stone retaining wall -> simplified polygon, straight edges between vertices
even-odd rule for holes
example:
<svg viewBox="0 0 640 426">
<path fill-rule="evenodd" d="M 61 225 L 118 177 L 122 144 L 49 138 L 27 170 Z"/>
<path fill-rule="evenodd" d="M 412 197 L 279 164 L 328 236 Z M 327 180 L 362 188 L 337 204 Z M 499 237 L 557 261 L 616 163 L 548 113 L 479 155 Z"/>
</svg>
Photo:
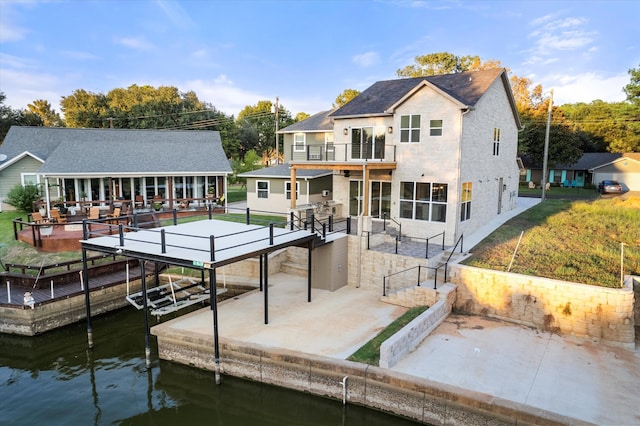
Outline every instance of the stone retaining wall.
<svg viewBox="0 0 640 426">
<path fill-rule="evenodd" d="M 340 400 L 343 398 L 343 381 L 346 376 L 346 402 L 388 412 L 420 422 L 433 425 L 456 424 L 462 425 L 513 424 L 524 425 L 543 424 L 547 425 L 586 424 L 577 420 L 489 395 L 442 384 L 373 366 L 352 362 L 229 340 L 220 339 L 220 371 L 224 374 Z M 213 338 L 181 329 L 179 334 L 161 325 L 153 328 L 152 333 L 158 336 L 159 358 L 208 370 L 215 371 Z"/>
<path fill-rule="evenodd" d="M 351 236 L 350 234 L 348 244 L 348 258 L 349 276 L 348 281 L 349 285 L 362 287 L 379 289 L 382 296 L 383 278 L 396 272 L 406 270 L 420 266 L 428 266 L 433 267 L 438 261 L 440 257 L 433 257 L 429 259 L 418 258 L 381 252 L 373 250 L 367 250 L 366 241 L 366 237 Z M 401 274 L 395 275 L 392 280 L 402 281 L 401 287 L 405 287 L 417 284 L 417 269 Z M 429 271 L 427 279 L 423 274 L 422 280 L 427 281 L 433 277 L 433 271 Z"/>
<path fill-rule="evenodd" d="M 437 290 L 438 300 L 433 304 L 423 313 L 381 344 L 380 349 L 380 359 L 379 364 L 381 368 L 390 368 L 412 351 L 448 316 L 452 309 L 453 304 L 455 300 L 455 287 L 450 284 L 444 284 Z M 428 292 L 435 292 L 434 290 L 421 287 L 416 287 L 419 291 Z"/>
<path fill-rule="evenodd" d="M 4 333 L 31 336 L 55 329 L 60 327 L 80 321 L 86 318 L 85 297 L 83 293 L 71 297 L 39 305 L 34 309 L 23 307 L 0 307 L 0 332 Z M 97 290 L 92 290 L 90 294 L 91 306 L 91 316 L 99 315 L 129 305 L 125 298 L 126 294 L 126 283 Z M 130 292 L 137 292 L 141 290 L 141 280 L 130 281 Z"/>
<path fill-rule="evenodd" d="M 565 335 L 571 335 L 634 349 L 635 345 L 634 314 L 634 293 L 631 280 L 626 280 L 625 287 L 617 289 L 588 285 L 484 269 L 457 264 L 450 266 L 449 280 L 457 286 L 457 295 L 454 309 L 460 312 L 498 318 L 531 326 L 548 331 L 555 331 Z"/>
</svg>

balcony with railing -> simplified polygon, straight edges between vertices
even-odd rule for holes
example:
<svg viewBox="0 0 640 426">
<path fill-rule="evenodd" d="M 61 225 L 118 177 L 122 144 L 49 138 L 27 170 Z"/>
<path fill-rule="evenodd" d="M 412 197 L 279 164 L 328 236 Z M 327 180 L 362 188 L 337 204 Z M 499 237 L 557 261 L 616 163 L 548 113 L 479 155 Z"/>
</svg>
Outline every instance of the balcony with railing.
<svg viewBox="0 0 640 426">
<path fill-rule="evenodd" d="M 326 144 L 306 145 L 302 147 L 291 146 L 289 154 L 290 161 L 294 163 L 307 162 L 336 163 L 355 162 L 355 163 L 366 162 L 396 162 L 396 146 L 383 143 L 348 143 L 346 144 Z"/>
</svg>

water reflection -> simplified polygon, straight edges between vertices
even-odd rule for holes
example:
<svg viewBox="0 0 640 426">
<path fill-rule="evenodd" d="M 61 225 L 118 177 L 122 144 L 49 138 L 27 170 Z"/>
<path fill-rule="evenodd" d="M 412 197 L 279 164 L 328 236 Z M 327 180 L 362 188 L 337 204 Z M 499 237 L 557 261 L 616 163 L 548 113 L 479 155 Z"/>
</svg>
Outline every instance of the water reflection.
<svg viewBox="0 0 640 426">
<path fill-rule="evenodd" d="M 86 330 L 82 323 L 36 337 L 23 337 L 0 334 L 0 424 L 22 424 L 73 425 L 77 424 L 168 425 L 183 424 L 200 425 L 412 425 L 416 423 L 354 405 L 343 407 L 342 402 L 225 376 L 221 385 L 216 385 L 214 373 L 158 360 L 155 339 L 152 339 L 152 368 L 146 368 L 144 353 L 144 331 L 140 312 L 126 309 L 97 318 L 93 323 L 95 348 L 87 351 Z"/>
</svg>

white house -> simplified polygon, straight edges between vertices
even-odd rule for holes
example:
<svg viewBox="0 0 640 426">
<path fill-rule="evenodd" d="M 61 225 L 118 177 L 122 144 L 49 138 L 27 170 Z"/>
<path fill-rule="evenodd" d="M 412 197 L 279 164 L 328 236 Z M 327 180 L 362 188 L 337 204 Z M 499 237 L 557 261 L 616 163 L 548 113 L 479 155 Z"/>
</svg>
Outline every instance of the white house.
<svg viewBox="0 0 640 426">
<path fill-rule="evenodd" d="M 333 126 L 333 137 L 311 137 L 303 130 L 294 133 L 284 128 L 284 154 L 290 170 L 290 187 L 298 180 L 298 173 L 303 170 L 332 170 L 331 197 L 343 215 L 362 216 L 366 227 L 368 221 L 386 217 L 402 223 L 402 234 L 424 238 L 445 232 L 445 241 L 452 245 L 463 233 L 471 233 L 493 218 L 515 207 L 518 193 L 519 169 L 517 162 L 517 135 L 521 125 L 506 71 L 502 69 L 383 81 L 374 84 L 344 106 L 328 114 Z M 296 199 L 292 196 L 290 209 L 296 209 Z"/>
</svg>

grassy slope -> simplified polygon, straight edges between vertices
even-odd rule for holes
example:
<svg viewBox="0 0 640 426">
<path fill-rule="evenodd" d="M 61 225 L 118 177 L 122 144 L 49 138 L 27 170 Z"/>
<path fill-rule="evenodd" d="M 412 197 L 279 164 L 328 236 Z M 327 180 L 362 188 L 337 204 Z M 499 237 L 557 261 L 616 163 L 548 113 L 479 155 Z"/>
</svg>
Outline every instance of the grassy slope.
<svg viewBox="0 0 640 426">
<path fill-rule="evenodd" d="M 550 199 L 509 221 L 493 233 L 473 250 L 473 256 L 463 263 L 469 265 L 498 270 L 507 270 L 522 230 L 524 234 L 512 266 L 511 272 L 610 287 L 618 287 L 620 282 L 620 261 L 621 243 L 625 243 L 624 273 L 640 274 L 640 199 L 623 200 L 617 197 L 592 201 L 571 201 Z"/>
</svg>

